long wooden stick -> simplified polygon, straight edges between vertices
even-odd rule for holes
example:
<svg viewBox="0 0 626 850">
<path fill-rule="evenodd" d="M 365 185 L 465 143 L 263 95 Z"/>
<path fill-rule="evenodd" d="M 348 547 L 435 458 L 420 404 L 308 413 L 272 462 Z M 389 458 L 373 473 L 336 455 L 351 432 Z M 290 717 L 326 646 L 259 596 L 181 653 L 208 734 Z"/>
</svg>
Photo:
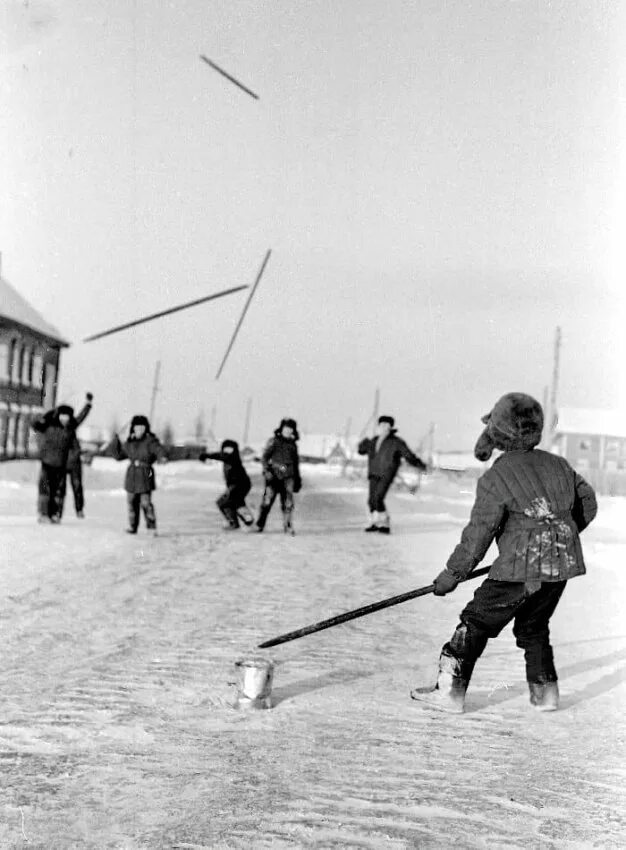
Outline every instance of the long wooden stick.
<svg viewBox="0 0 626 850">
<path fill-rule="evenodd" d="M 249 288 L 245 285 L 236 287 L 232 288 L 179 305 L 168 309 L 124 324 L 88 337 L 83 340 L 83 342 L 93 341 L 101 338 L 158 318 L 222 297 Z"/>
<path fill-rule="evenodd" d="M 434 583 L 424 587 L 385 599 L 313 624 L 264 642 L 257 646 L 262 649 L 272 647 L 343 623 L 369 614 L 379 610 L 399 604 L 414 598 L 430 594 L 434 591 Z M 488 573 L 491 567 L 485 567 L 475 571 L 465 578 L 459 580 L 462 582 L 467 581 Z"/>
<path fill-rule="evenodd" d="M 221 68 L 207 57 L 201 54 L 199 58 L 224 77 L 255 99 L 259 101 L 259 96 Z"/>
<path fill-rule="evenodd" d="M 215 378 L 217 381 L 221 374 L 230 353 L 251 302 L 271 254 L 271 249 L 269 249 L 266 254 L 256 279 L 236 327 Z"/>
</svg>

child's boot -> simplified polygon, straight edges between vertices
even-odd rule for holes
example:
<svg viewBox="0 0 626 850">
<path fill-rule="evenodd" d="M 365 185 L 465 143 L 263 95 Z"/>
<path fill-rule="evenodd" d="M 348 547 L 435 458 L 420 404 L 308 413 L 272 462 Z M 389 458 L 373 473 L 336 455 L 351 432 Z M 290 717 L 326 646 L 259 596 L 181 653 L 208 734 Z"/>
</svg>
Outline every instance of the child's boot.
<svg viewBox="0 0 626 850">
<path fill-rule="evenodd" d="M 437 682 L 433 688 L 415 688 L 410 692 L 411 698 L 422 703 L 427 707 L 450 713 L 463 713 L 466 692 L 471 674 L 466 663 L 448 653 L 444 649 L 440 655 Z"/>
<path fill-rule="evenodd" d="M 530 701 L 535 710 L 544 712 L 558 710 L 559 706 L 559 692 L 557 680 L 543 683 L 529 682 Z"/>
</svg>

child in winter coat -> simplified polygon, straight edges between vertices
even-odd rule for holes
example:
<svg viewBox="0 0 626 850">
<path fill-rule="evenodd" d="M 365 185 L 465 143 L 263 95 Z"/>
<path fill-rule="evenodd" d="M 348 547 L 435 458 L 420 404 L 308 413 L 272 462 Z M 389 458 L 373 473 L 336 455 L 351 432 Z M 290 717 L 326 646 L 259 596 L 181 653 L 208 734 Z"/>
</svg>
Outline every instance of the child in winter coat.
<svg viewBox="0 0 626 850">
<path fill-rule="evenodd" d="M 424 472 L 427 468 L 425 463 L 412 452 L 404 440 L 397 436 L 394 417 L 382 415 L 378 420 L 378 435 L 372 438 L 366 438 L 359 443 L 358 454 L 368 456 L 368 470 L 369 490 L 368 505 L 370 512 L 370 524 L 364 531 L 390 534 L 390 522 L 385 503 L 385 497 L 397 473 L 402 459 Z"/>
<path fill-rule="evenodd" d="M 81 445 L 75 433 L 74 440 L 69 450 L 66 468 L 67 475 L 63 481 L 63 498 L 65 494 L 67 480 L 69 476 L 72 490 L 76 515 L 79 518 L 84 518 L 84 494 L 82 474 Z M 85 405 L 74 418 L 76 430 L 87 417 L 92 409 L 93 397 L 92 393 L 87 393 Z"/>
<path fill-rule="evenodd" d="M 77 442 L 76 429 L 79 423 L 75 417 L 73 407 L 63 404 L 47 412 L 32 422 L 31 427 L 39 434 L 39 448 L 41 467 L 38 485 L 38 522 L 59 523 L 62 515 L 65 492 L 65 480 L 68 457 Z"/>
<path fill-rule="evenodd" d="M 239 518 L 248 526 L 252 524 L 253 518 L 245 503 L 245 499 L 251 488 L 251 482 L 240 458 L 238 442 L 228 439 L 222 442 L 220 452 L 200 453 L 199 459 L 203 462 L 208 459 L 222 461 L 224 476 L 227 489 L 215 502 L 227 521 L 226 529 L 239 529 Z"/>
<path fill-rule="evenodd" d="M 152 500 L 152 492 L 157 488 L 153 466 L 156 461 L 164 458 L 164 450 L 156 435 L 151 432 L 149 420 L 144 415 L 134 415 L 131 422 L 128 438 L 123 444 L 116 433 L 106 452 L 119 461 L 126 459 L 131 460 L 125 475 L 125 489 L 127 493 L 128 515 L 129 527 L 125 530 L 130 534 L 136 534 L 139 527 L 140 511 L 143 511 L 147 528 L 154 537 L 157 533 L 155 509 Z"/>
<path fill-rule="evenodd" d="M 296 420 L 286 418 L 281 420 L 279 427 L 274 431 L 274 436 L 269 441 L 262 455 L 263 472 L 265 480 L 265 487 L 261 506 L 256 525 L 258 532 L 263 532 L 268 517 L 276 497 L 280 495 L 284 532 L 293 535 L 295 534 L 292 523 L 292 515 L 294 508 L 293 495 L 301 490 L 301 482 L 297 444 L 299 438 Z"/>
<path fill-rule="evenodd" d="M 439 661 L 439 671 L 435 689 L 413 689 L 411 697 L 436 708 L 457 713 L 463 712 L 465 695 L 474 667 L 490 638 L 495 638 L 511 620 L 517 644 L 524 652 L 531 705 L 542 711 L 557 710 L 559 701 L 557 678 L 549 636 L 549 622 L 569 579 L 586 573 L 579 534 L 596 517 L 597 505 L 593 489 L 562 457 L 534 448 L 540 443 L 544 411 L 536 400 L 522 393 L 510 393 L 502 397 L 482 420 L 486 425 L 473 451 L 479 460 L 487 461 L 495 448 L 503 452 L 479 480 L 471 518 L 445 568 L 434 581 L 436 595 L 446 595 L 481 562 L 494 538 L 500 551 L 486 579 L 460 614 L 460 622 L 450 640 L 443 646 Z"/>
</svg>

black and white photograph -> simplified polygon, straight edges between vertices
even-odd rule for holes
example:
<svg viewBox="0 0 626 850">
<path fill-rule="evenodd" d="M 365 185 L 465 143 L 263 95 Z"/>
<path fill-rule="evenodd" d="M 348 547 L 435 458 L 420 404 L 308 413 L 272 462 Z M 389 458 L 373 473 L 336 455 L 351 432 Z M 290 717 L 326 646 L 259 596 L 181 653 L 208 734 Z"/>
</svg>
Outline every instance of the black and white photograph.
<svg viewBox="0 0 626 850">
<path fill-rule="evenodd" d="M 606 850 L 626 847 L 626 6 L 612 0 L 0 0 L 0 850 Z"/>
</svg>

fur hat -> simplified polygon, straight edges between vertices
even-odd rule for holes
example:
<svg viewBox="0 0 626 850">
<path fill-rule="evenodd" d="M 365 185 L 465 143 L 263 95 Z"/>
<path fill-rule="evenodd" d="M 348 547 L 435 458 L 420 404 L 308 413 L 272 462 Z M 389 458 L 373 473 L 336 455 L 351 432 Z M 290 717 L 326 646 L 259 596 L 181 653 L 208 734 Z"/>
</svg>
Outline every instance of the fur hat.
<svg viewBox="0 0 626 850">
<path fill-rule="evenodd" d="M 392 429 L 395 425 L 395 421 L 394 417 L 385 415 L 381 415 L 378 419 L 378 424 L 387 423 L 389 424 Z"/>
<path fill-rule="evenodd" d="M 61 404 L 57 409 L 57 416 L 64 414 L 73 417 L 74 415 L 74 408 L 69 405 L 65 404 Z"/>
<path fill-rule="evenodd" d="M 240 459 L 239 448 L 237 441 L 230 439 L 224 439 L 221 444 L 221 451 L 224 452 L 228 449 L 231 449 L 230 455 L 233 460 Z"/>
<path fill-rule="evenodd" d="M 538 445 L 541 439 L 544 420 L 542 406 L 533 398 L 525 393 L 507 393 L 497 401 L 491 412 L 481 418 L 486 425 L 474 448 L 474 454 L 477 459 L 483 461 L 489 460 L 495 448 L 502 451 L 529 450 Z"/>
<path fill-rule="evenodd" d="M 130 426 L 131 433 L 137 424 L 138 426 L 144 425 L 146 432 L 150 431 L 150 424 L 148 418 L 144 415 L 133 415 Z"/>
<path fill-rule="evenodd" d="M 298 433 L 296 420 L 291 418 L 283 418 L 276 432 L 277 436 L 281 432 L 284 427 L 290 427 L 294 433 L 294 440 L 299 440 L 299 433 Z"/>
</svg>

